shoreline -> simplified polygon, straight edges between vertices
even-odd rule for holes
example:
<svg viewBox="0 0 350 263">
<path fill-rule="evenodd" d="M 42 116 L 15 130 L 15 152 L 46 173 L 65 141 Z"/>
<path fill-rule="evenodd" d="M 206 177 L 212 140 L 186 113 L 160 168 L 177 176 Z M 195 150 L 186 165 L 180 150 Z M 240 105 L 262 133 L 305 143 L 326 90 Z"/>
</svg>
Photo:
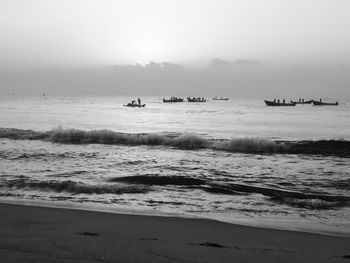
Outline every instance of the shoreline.
<svg viewBox="0 0 350 263">
<path fill-rule="evenodd" d="M 350 257 L 350 245 L 349 238 L 283 230 L 279 230 L 237 225 L 206 219 L 119 214 L 81 210 L 0 203 L 1 216 L 0 221 L 0 249 L 2 262 L 154 262 L 291 262 L 343 262 Z"/>
<path fill-rule="evenodd" d="M 332 236 L 350 238 L 350 222 L 335 223 L 338 227 L 332 225 L 328 225 L 306 221 L 302 222 L 290 219 L 262 218 L 257 219 L 238 217 L 230 219 L 214 216 L 207 215 L 203 214 L 203 215 L 173 213 L 150 209 L 144 210 L 116 207 L 109 207 L 105 205 L 96 204 L 70 203 L 58 201 L 54 202 L 39 200 L 31 201 L 25 199 L 21 200 L 0 200 L 0 204 L 18 205 L 48 208 L 59 209 L 65 209 L 107 213 L 114 214 L 126 215 L 143 216 L 164 217 L 192 219 L 196 220 L 197 219 L 211 220 L 219 222 L 247 227 L 252 227 L 275 230 L 299 232 L 303 233 L 316 234 L 328 236 Z M 342 229 L 339 231 L 339 225 L 342 225 Z"/>
</svg>

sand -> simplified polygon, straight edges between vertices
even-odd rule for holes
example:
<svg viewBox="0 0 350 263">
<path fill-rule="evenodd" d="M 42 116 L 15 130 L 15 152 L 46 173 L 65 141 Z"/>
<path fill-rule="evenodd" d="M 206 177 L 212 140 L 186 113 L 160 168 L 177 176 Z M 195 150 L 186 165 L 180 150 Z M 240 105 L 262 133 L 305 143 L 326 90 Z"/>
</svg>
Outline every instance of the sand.
<svg viewBox="0 0 350 263">
<path fill-rule="evenodd" d="M 0 263 L 15 262 L 113 262 L 212 262 L 218 263 L 225 262 L 328 262 L 350 262 L 350 238 L 307 233 L 259 228 L 236 225 L 205 219 L 190 219 L 184 218 L 117 214 L 67 209 L 27 206 L 8 204 L 0 204 Z"/>
</svg>

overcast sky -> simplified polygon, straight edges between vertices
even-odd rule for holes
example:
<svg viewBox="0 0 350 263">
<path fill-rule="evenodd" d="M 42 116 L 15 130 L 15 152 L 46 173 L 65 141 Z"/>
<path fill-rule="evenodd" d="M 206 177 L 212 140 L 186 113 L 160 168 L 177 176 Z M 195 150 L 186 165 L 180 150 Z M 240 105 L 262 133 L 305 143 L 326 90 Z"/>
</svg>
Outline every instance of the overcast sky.
<svg viewBox="0 0 350 263">
<path fill-rule="evenodd" d="M 289 63 L 350 63 L 350 1 L 346 0 L 126 0 L 122 1 L 114 0 L 0 0 L 0 54 L 2 66 L 21 65 L 30 65 L 101 64 L 124 64 L 145 63 L 149 61 L 169 61 L 185 65 L 207 61 L 215 57 L 231 60 L 244 59 Z"/>
<path fill-rule="evenodd" d="M 250 96 L 254 97 L 277 96 L 307 96 L 350 97 L 350 0 L 123 0 L 0 0 L 0 94 L 24 93 L 29 94 L 54 93 L 58 94 L 87 93 L 110 94 L 175 95 L 174 90 L 183 95 L 189 91 L 193 96 L 204 95 Z M 168 64 L 162 69 L 162 64 L 152 63 L 145 67 L 137 66 L 116 68 L 113 72 L 111 65 L 145 64 L 150 61 L 175 63 L 184 67 Z M 76 66 L 91 66 L 78 72 Z M 107 66 L 102 70 L 92 66 Z M 60 72 L 66 67 L 71 71 Z"/>
</svg>

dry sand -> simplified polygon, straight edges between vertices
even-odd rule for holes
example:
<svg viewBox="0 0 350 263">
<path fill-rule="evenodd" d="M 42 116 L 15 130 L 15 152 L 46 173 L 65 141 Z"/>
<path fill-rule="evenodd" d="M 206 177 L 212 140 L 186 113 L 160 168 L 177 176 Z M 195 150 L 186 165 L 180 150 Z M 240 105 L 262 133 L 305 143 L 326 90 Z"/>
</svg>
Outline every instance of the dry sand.
<svg viewBox="0 0 350 263">
<path fill-rule="evenodd" d="M 236 225 L 203 219 L 188 219 L 184 218 L 113 214 L 109 213 L 6 204 L 0 204 L 0 263 L 15 262 L 35 263 L 44 262 L 174 262 L 213 262 L 217 263 L 226 262 L 309 262 L 350 262 L 350 238 L 330 236 L 298 232 L 267 229 Z"/>
</svg>

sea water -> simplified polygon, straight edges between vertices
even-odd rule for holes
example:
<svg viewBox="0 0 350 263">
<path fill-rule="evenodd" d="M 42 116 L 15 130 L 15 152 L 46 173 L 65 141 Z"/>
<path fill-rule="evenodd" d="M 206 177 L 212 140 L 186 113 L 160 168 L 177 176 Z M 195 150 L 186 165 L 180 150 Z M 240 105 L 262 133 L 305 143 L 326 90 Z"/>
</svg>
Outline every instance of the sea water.
<svg viewBox="0 0 350 263">
<path fill-rule="evenodd" d="M 231 99 L 227 101 L 214 101 L 209 99 L 204 103 L 163 103 L 161 97 L 143 97 L 141 102 L 146 104 L 146 108 L 131 108 L 122 106 L 135 98 L 123 97 L 56 97 L 44 96 L 32 97 L 2 96 L 0 102 L 0 200 L 26 203 L 41 202 L 54 206 L 90 207 L 110 211 L 133 211 L 137 213 L 168 214 L 207 217 L 232 222 L 350 235 L 350 101 L 345 100 L 339 101 L 339 106 L 320 107 L 309 105 L 297 105 L 293 107 L 267 107 L 263 100 Z"/>
</svg>

